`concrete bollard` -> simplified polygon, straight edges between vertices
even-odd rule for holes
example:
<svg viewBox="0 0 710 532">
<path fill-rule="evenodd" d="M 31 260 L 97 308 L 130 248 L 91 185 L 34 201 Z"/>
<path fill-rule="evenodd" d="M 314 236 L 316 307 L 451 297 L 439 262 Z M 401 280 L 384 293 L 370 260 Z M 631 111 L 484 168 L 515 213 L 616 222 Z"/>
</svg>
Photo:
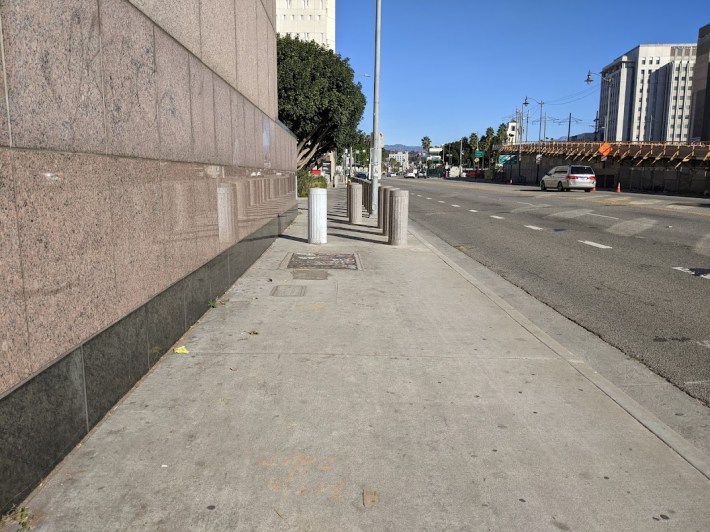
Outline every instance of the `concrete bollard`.
<svg viewBox="0 0 710 532">
<path fill-rule="evenodd" d="M 351 184 L 352 183 L 348 182 L 346 188 L 346 215 L 348 220 L 350 219 L 351 195 Z"/>
<path fill-rule="evenodd" d="M 409 194 L 407 190 L 393 190 L 390 195 L 390 201 L 389 224 L 390 228 L 388 236 L 388 244 L 395 246 L 402 246 L 407 244 L 408 218 L 408 212 Z"/>
<path fill-rule="evenodd" d="M 308 207 L 309 210 L 308 215 L 308 241 L 312 244 L 323 244 L 327 243 L 327 190 L 320 188 L 309 188 Z"/>
<path fill-rule="evenodd" d="M 349 222 L 353 224 L 362 224 L 362 185 L 358 183 L 352 183 L 350 186 L 349 218 Z"/>
<path fill-rule="evenodd" d="M 382 234 L 386 237 L 389 233 L 390 229 L 389 225 L 390 215 L 390 200 L 392 191 L 397 190 L 396 187 L 387 186 L 382 188 L 384 188 L 382 204 Z"/>
</svg>

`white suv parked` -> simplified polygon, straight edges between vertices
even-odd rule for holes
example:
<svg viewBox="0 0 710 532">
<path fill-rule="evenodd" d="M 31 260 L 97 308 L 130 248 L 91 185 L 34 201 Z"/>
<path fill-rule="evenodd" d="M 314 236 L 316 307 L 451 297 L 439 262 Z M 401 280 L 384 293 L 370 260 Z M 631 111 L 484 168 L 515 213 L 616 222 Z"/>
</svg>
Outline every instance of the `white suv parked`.
<svg viewBox="0 0 710 532">
<path fill-rule="evenodd" d="M 559 191 L 577 189 L 587 192 L 591 192 L 596 186 L 596 179 L 594 171 L 590 166 L 578 165 L 566 165 L 552 168 L 542 179 L 540 185 L 541 190 L 545 191 L 549 188 L 555 188 Z"/>
</svg>

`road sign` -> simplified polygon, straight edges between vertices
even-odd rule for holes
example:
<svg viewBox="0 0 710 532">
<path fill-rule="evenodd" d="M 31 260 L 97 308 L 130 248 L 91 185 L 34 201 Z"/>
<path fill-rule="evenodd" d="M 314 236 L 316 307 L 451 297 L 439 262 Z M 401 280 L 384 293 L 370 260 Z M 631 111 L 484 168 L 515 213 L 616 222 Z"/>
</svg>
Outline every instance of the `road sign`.
<svg viewBox="0 0 710 532">
<path fill-rule="evenodd" d="M 477 156 L 474 160 L 475 163 L 478 163 L 480 160 Z"/>
<path fill-rule="evenodd" d="M 607 157 L 611 154 L 612 150 L 612 146 L 611 145 L 607 143 L 602 143 L 598 150 L 601 155 L 605 157 Z"/>
<path fill-rule="evenodd" d="M 475 150 L 474 155 L 477 158 L 482 158 L 484 155 L 484 151 L 480 150 Z"/>
</svg>

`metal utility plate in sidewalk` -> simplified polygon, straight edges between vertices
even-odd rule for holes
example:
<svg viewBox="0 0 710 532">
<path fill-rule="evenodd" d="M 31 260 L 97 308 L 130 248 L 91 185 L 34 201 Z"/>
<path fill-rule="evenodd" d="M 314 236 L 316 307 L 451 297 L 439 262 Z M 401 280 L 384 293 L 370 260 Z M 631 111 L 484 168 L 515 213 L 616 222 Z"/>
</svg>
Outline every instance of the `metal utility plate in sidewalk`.
<svg viewBox="0 0 710 532">
<path fill-rule="evenodd" d="M 341 254 L 309 253 L 292 253 L 286 259 L 286 267 L 290 269 L 298 269 L 302 270 L 313 269 L 321 270 L 334 269 L 357 270 L 361 269 L 356 254 Z"/>
</svg>

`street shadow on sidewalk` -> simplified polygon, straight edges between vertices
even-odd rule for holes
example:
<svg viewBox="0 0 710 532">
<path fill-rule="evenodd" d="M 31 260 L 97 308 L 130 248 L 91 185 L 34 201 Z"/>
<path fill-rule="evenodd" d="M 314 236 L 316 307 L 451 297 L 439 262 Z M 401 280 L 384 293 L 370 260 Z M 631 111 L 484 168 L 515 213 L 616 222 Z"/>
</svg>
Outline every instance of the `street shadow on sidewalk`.
<svg viewBox="0 0 710 532">
<path fill-rule="evenodd" d="M 370 230 L 364 230 L 367 228 L 371 228 L 371 226 L 362 226 L 355 224 L 342 223 L 338 222 L 333 222 L 340 225 L 340 227 L 334 227 L 334 229 L 366 234 L 375 236 L 376 235 L 382 235 L 382 230 L 375 227 Z"/>
<path fill-rule="evenodd" d="M 329 237 L 330 236 L 347 239 L 370 243 L 387 245 L 387 240 L 381 240 L 369 239 L 356 236 L 349 235 L 341 233 L 337 233 L 333 232 L 334 233 L 328 233 Z"/>
<path fill-rule="evenodd" d="M 280 234 L 278 238 L 295 241 L 297 242 L 308 243 L 308 239 L 306 238 L 297 237 L 289 235 L 281 234 Z"/>
</svg>

